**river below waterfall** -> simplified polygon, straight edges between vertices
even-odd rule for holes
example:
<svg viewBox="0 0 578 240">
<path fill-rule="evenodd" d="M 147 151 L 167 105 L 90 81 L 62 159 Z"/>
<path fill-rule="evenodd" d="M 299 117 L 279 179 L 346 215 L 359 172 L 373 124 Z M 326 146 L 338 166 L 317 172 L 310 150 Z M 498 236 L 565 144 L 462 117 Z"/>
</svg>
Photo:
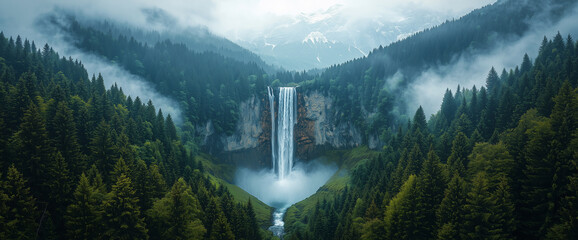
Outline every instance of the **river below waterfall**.
<svg viewBox="0 0 578 240">
<path fill-rule="evenodd" d="M 283 207 L 285 208 L 276 208 L 273 214 L 273 224 L 270 228 L 269 226 L 269 231 L 273 232 L 273 234 L 281 239 L 283 239 L 284 231 L 284 220 L 283 222 L 284 215 L 287 209 L 287 207 Z"/>
</svg>

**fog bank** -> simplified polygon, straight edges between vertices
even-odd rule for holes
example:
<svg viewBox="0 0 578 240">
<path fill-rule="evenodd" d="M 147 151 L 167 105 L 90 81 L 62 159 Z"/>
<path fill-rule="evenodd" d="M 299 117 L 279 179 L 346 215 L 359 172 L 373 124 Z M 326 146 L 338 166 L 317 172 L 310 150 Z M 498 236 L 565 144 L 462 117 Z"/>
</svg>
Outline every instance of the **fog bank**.
<svg viewBox="0 0 578 240">
<path fill-rule="evenodd" d="M 439 110 L 446 89 L 451 89 L 454 94 L 458 85 L 470 89 L 475 85 L 479 89 L 484 86 L 487 75 L 491 68 L 494 67 L 499 75 L 504 68 L 508 71 L 521 64 L 524 54 L 527 53 L 532 60 L 537 57 L 539 48 L 542 41 L 545 35 L 550 41 L 559 31 L 565 39 L 569 33 L 575 40 L 578 36 L 578 6 L 572 10 L 567 12 L 564 18 L 556 23 L 535 21 L 531 25 L 532 29 L 519 39 L 514 41 L 510 41 L 506 40 L 495 44 L 494 48 L 487 51 L 474 53 L 466 53 L 459 56 L 456 56 L 452 64 L 431 68 L 421 73 L 419 77 L 410 85 L 404 95 L 405 102 L 407 103 L 406 109 L 410 115 L 414 113 L 420 105 L 422 106 L 427 117 Z"/>
<path fill-rule="evenodd" d="M 277 208 L 282 208 L 287 207 L 304 199 L 312 195 L 322 186 L 326 183 L 337 170 L 336 164 L 328 165 L 324 165 L 318 161 L 314 160 L 309 163 L 305 163 L 297 162 L 289 176 L 282 180 L 279 180 L 275 173 L 270 169 L 265 169 L 258 171 L 242 168 L 237 171 L 235 179 L 235 184 L 268 205 Z"/>
</svg>

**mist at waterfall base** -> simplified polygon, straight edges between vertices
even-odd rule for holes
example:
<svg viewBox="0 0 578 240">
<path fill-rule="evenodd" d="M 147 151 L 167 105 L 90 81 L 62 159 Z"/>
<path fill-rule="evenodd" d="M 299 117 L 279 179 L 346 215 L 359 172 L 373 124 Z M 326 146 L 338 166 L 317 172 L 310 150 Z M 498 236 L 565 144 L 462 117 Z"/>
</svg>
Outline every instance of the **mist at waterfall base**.
<svg viewBox="0 0 578 240">
<path fill-rule="evenodd" d="M 237 171 L 235 181 L 237 186 L 243 189 L 268 205 L 279 209 L 285 208 L 306 198 L 312 195 L 322 186 L 326 183 L 337 170 L 337 166 L 333 164 L 326 165 L 322 163 L 322 159 L 318 159 L 305 163 L 297 160 L 290 174 L 283 179 L 280 180 L 275 172 L 271 169 L 265 169 L 258 171 L 243 168 Z"/>
</svg>

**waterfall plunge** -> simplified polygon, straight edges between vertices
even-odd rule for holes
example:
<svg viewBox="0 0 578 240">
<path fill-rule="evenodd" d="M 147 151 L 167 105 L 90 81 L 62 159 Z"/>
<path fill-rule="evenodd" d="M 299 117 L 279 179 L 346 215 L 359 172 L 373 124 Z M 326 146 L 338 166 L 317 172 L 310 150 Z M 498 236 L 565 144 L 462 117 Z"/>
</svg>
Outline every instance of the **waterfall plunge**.
<svg viewBox="0 0 578 240">
<path fill-rule="evenodd" d="M 297 122 L 297 96 L 295 88 L 283 87 L 278 90 L 277 112 L 275 106 L 275 93 L 273 88 L 268 87 L 268 94 L 271 113 L 271 152 L 273 169 L 264 169 L 256 171 L 240 167 L 235 176 L 235 183 L 240 187 L 268 205 L 276 209 L 273 215 L 273 225 L 268 229 L 282 239 L 284 232 L 284 224 L 283 219 L 285 211 L 293 204 L 302 200 L 313 194 L 336 172 L 337 168 L 334 164 L 326 165 L 317 160 L 311 160 L 307 162 L 294 161 L 295 144 L 294 139 L 294 128 Z"/>
<path fill-rule="evenodd" d="M 277 136 L 275 136 L 275 120 L 272 115 L 272 154 L 273 168 L 278 177 L 279 180 L 285 180 L 291 173 L 293 165 L 294 153 L 294 127 L 297 122 L 297 115 L 296 92 L 294 87 L 282 87 L 279 89 L 278 112 Z M 270 103 L 273 103 L 274 96 L 270 95 Z M 277 137 L 275 142 L 275 140 L 273 136 Z"/>
</svg>

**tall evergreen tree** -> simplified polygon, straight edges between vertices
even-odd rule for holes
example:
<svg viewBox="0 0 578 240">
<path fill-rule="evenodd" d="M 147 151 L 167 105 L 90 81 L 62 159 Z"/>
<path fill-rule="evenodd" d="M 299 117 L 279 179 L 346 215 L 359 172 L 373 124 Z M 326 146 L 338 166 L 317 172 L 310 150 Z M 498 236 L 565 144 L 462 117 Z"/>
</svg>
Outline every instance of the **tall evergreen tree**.
<svg viewBox="0 0 578 240">
<path fill-rule="evenodd" d="M 104 212 L 103 217 L 105 228 L 104 236 L 109 239 L 148 239 L 149 235 L 143 218 L 142 218 L 135 193 L 131 185 L 131 179 L 124 174 L 121 174 L 114 185 L 112 186 L 112 190 L 102 204 Z"/>
<path fill-rule="evenodd" d="M 118 157 L 118 152 L 115 150 L 117 149 L 114 143 L 113 138 L 114 133 L 109 124 L 103 121 L 102 121 L 95 130 L 95 131 L 90 143 L 91 154 L 95 164 L 98 166 L 99 170 L 102 174 L 108 174 L 113 170 L 114 166 L 117 161 Z M 108 178 L 105 180 L 109 180 Z"/>
<path fill-rule="evenodd" d="M 36 200 L 32 195 L 26 181 L 21 173 L 20 173 L 13 164 L 8 169 L 5 182 L 4 180 L 0 188 L 0 195 L 4 195 L 0 206 L 2 206 L 4 212 L 0 213 L 4 228 L 0 229 L 0 235 L 5 239 L 35 239 L 38 226 L 37 217 L 39 216 L 36 205 Z"/>
<path fill-rule="evenodd" d="M 472 187 L 466 200 L 465 211 L 466 214 L 464 223 L 468 239 L 489 239 L 494 237 L 491 232 L 492 226 L 491 218 L 493 213 L 494 203 L 491 198 L 490 192 L 488 190 L 488 181 L 484 172 L 481 172 L 476 175 L 472 182 Z"/>
<path fill-rule="evenodd" d="M 450 122 L 452 122 L 455 116 L 455 112 L 456 112 L 458 107 L 456 103 L 455 99 L 451 91 L 452 90 L 446 89 L 446 91 L 443 98 L 441 108 L 441 115 L 445 117 L 443 118 L 446 119 L 448 123 L 448 127 Z"/>
<path fill-rule="evenodd" d="M 420 130 L 422 134 L 427 133 L 428 131 L 426 119 L 423 108 L 420 106 L 416 111 L 413 120 L 412 132 L 414 132 L 418 129 Z"/>
<path fill-rule="evenodd" d="M 465 208 L 468 191 L 468 186 L 466 181 L 457 174 L 454 174 L 447 187 L 444 193 L 444 197 L 437 211 L 437 215 L 438 225 L 440 228 L 437 234 L 437 239 L 467 239 L 466 233 L 467 234 L 464 224 L 465 216 L 466 213 Z"/>
<path fill-rule="evenodd" d="M 165 197 L 155 202 L 152 209 L 148 213 L 152 223 L 151 230 L 151 237 L 161 239 L 202 239 L 206 231 L 199 219 L 202 213 L 198 201 L 193 195 L 191 189 L 182 178 L 179 178 Z"/>
<path fill-rule="evenodd" d="M 256 221 L 256 215 L 252 204 L 251 199 L 249 199 L 245 208 L 245 214 L 244 214 L 246 221 L 247 229 L 245 229 L 247 233 L 246 239 L 250 239 L 259 240 L 261 239 L 261 236 L 259 232 L 259 227 Z"/>
<path fill-rule="evenodd" d="M 209 238 L 211 240 L 233 240 L 236 238 L 235 237 L 227 220 L 227 219 L 223 213 L 224 212 L 219 212 L 215 220 L 212 225 L 212 229 Z"/>
<path fill-rule="evenodd" d="M 77 136 L 77 131 L 72 110 L 69 108 L 65 102 L 59 102 L 53 119 L 50 124 L 53 132 L 52 137 L 56 150 L 60 151 L 71 171 L 76 176 L 88 166 L 83 166 L 85 158 L 81 154 L 80 147 Z"/>
<path fill-rule="evenodd" d="M 554 160 L 550 154 L 551 144 L 554 134 L 549 120 L 545 120 L 534 123 L 534 127 L 527 130 L 529 140 L 525 147 L 524 152 L 526 163 L 525 169 L 523 170 L 524 178 L 522 182 L 520 209 L 520 231 L 525 238 L 541 238 L 546 234 L 547 216 L 551 213 L 548 206 L 554 206 L 551 192 L 553 176 L 554 176 Z"/>
<path fill-rule="evenodd" d="M 450 175 L 458 174 L 463 177 L 465 176 L 465 165 L 467 165 L 467 156 L 470 151 L 469 149 L 469 145 L 467 137 L 464 133 L 458 132 L 454 139 L 452 143 L 452 147 L 451 154 L 447 161 L 448 166 Z"/>
<path fill-rule="evenodd" d="M 74 239 L 82 239 L 86 240 L 91 239 L 99 239 L 102 235 L 103 226 L 102 221 L 102 216 L 101 203 L 96 195 L 95 189 L 90 184 L 88 179 L 84 173 L 83 173 L 80 178 L 78 185 L 74 193 L 74 200 L 67 208 L 65 217 L 66 221 L 67 237 Z"/>
<path fill-rule="evenodd" d="M 410 175 L 401 188 L 399 193 L 390 201 L 385 213 L 385 221 L 386 239 L 417 239 L 416 233 L 419 223 L 416 216 L 417 214 L 415 210 L 417 204 L 415 200 L 417 193 L 416 189 L 417 177 L 414 175 Z"/>
<path fill-rule="evenodd" d="M 497 143 L 499 144 L 480 143 L 476 144 L 472 152 L 469 156 L 470 161 L 468 167 L 469 176 L 474 176 L 480 172 L 486 172 L 490 189 L 494 190 L 501 180 L 502 177 L 509 178 L 514 173 L 515 163 L 512 157 L 502 142 Z"/>
<path fill-rule="evenodd" d="M 50 155 L 53 150 L 50 145 L 48 138 L 45 122 L 39 108 L 33 103 L 28 106 L 20 125 L 20 130 L 16 132 L 12 139 L 12 143 L 18 157 L 15 165 L 22 169 L 25 177 L 28 178 L 31 186 L 34 191 L 41 196 L 46 197 L 48 193 L 43 189 L 40 188 L 41 182 L 48 179 L 45 173 L 46 164 L 48 163 Z"/>
<path fill-rule="evenodd" d="M 490 232 L 498 239 L 514 239 L 514 233 L 516 229 L 516 225 L 515 208 L 513 197 L 511 192 L 511 188 L 509 187 L 508 180 L 505 176 L 501 176 L 498 184 L 495 191 L 491 194 L 492 198 L 492 202 L 495 204 L 495 208 L 493 210 L 491 218 L 492 225 Z"/>
<path fill-rule="evenodd" d="M 500 84 L 499 77 L 497 73 L 494 68 L 495 67 L 492 67 L 488 74 L 487 78 L 486 79 L 486 86 L 487 90 L 490 95 L 494 95 L 496 94 Z"/>
<path fill-rule="evenodd" d="M 421 223 L 418 227 L 417 232 L 417 238 L 426 239 L 431 239 L 436 233 L 436 211 L 442 201 L 446 182 L 444 174 L 439 158 L 433 149 L 431 149 L 427 156 L 427 158 L 424 162 L 419 176 L 416 185 L 418 195 L 416 200 L 417 202 L 416 210 L 418 214 L 417 221 Z"/>
</svg>

